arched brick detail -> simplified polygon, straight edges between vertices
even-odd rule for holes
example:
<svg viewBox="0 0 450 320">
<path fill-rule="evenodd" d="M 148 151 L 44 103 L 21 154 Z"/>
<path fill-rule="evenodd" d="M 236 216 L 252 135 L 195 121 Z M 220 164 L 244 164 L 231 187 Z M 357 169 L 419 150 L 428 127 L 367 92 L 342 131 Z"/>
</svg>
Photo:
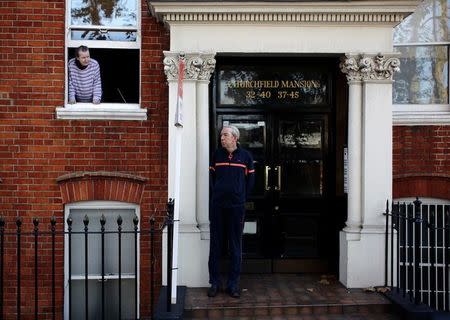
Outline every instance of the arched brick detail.
<svg viewBox="0 0 450 320">
<path fill-rule="evenodd" d="M 106 200 L 140 204 L 142 199 L 146 178 L 129 174 L 113 172 L 76 172 L 57 177 L 57 183 L 59 184 L 63 203 L 69 203 L 81 201 Z"/>
<path fill-rule="evenodd" d="M 393 183 L 393 197 L 395 198 L 412 197 L 417 196 L 422 197 L 426 197 L 444 199 L 450 199 L 450 176 L 444 175 L 446 176 L 411 176 L 395 177 Z"/>
</svg>

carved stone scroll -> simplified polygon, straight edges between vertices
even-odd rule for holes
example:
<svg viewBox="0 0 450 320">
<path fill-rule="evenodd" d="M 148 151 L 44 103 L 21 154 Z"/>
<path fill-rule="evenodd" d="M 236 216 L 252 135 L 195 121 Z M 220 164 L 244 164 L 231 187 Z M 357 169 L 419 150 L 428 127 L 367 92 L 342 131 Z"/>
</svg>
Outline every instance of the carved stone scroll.
<svg viewBox="0 0 450 320">
<path fill-rule="evenodd" d="M 184 79 L 189 80 L 209 80 L 210 76 L 215 68 L 216 61 L 214 58 L 214 54 L 192 53 L 187 54 L 175 52 L 164 52 L 165 57 L 163 61 L 164 65 L 164 71 L 166 75 L 168 81 L 173 81 L 178 79 L 179 69 L 178 71 L 179 59 L 185 59 L 185 70 Z"/>
<path fill-rule="evenodd" d="M 392 80 L 394 73 L 400 71 L 400 60 L 397 58 L 392 56 L 388 57 L 382 54 L 375 55 L 361 54 L 354 55 L 348 54 L 342 60 L 340 66 L 341 70 L 347 77 L 347 81 L 357 81 L 380 80 Z"/>
</svg>

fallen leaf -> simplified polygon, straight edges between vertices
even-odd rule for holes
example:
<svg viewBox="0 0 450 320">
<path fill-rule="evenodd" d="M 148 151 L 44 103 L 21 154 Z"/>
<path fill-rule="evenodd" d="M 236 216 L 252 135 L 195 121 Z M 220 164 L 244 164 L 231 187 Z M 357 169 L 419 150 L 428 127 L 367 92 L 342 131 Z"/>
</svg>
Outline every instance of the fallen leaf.
<svg viewBox="0 0 450 320">
<path fill-rule="evenodd" d="M 323 279 L 319 281 L 319 283 L 325 285 L 329 285 L 330 283 L 327 279 Z"/>
<path fill-rule="evenodd" d="M 378 291 L 376 292 L 385 293 L 390 291 L 392 290 L 388 287 L 380 287 L 376 289 Z"/>
<path fill-rule="evenodd" d="M 306 290 L 309 292 L 314 292 L 314 289 L 312 288 L 307 288 Z"/>
<path fill-rule="evenodd" d="M 369 287 L 362 289 L 366 292 L 376 292 L 376 289 L 373 287 Z"/>
</svg>

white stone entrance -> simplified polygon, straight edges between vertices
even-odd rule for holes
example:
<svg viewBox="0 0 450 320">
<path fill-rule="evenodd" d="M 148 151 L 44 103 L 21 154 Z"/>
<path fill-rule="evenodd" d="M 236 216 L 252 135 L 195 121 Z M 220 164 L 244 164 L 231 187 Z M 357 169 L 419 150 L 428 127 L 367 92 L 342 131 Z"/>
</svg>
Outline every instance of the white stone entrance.
<svg viewBox="0 0 450 320">
<path fill-rule="evenodd" d="M 398 67 L 398 61 L 392 53 L 392 28 L 413 11 L 418 1 L 360 1 L 298 2 L 258 2 L 150 1 L 153 14 L 170 27 L 170 52 L 165 53 L 165 66 L 169 84 L 169 192 L 174 188 L 174 133 L 173 120 L 176 105 L 178 69 L 177 62 L 182 53 L 185 57 L 187 66 L 184 84 L 184 136 L 182 150 L 184 155 L 181 180 L 179 256 L 178 263 L 178 283 L 192 287 L 208 285 L 207 261 L 209 248 L 208 233 L 208 159 L 209 155 L 208 86 L 209 76 L 214 67 L 214 55 L 218 53 L 254 53 L 275 54 L 282 59 L 282 54 L 338 54 L 343 56 L 342 68 L 349 82 L 349 199 L 347 223 L 340 236 L 340 281 L 349 288 L 384 284 L 384 260 L 383 213 L 386 200 L 392 197 L 392 104 L 391 100 L 392 74 Z"/>
</svg>

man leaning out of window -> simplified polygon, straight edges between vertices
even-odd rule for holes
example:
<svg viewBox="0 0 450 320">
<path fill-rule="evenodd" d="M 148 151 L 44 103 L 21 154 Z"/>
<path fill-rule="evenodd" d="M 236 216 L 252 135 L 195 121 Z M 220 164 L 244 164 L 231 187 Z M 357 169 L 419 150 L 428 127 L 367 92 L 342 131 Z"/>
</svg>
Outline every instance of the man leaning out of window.
<svg viewBox="0 0 450 320">
<path fill-rule="evenodd" d="M 71 59 L 68 64 L 69 82 L 69 104 L 73 104 L 77 102 L 85 102 L 97 104 L 101 102 L 102 91 L 100 71 L 100 67 L 97 61 L 90 58 L 89 48 L 85 46 L 81 46 L 75 49 L 75 56 L 77 57 Z"/>
</svg>

